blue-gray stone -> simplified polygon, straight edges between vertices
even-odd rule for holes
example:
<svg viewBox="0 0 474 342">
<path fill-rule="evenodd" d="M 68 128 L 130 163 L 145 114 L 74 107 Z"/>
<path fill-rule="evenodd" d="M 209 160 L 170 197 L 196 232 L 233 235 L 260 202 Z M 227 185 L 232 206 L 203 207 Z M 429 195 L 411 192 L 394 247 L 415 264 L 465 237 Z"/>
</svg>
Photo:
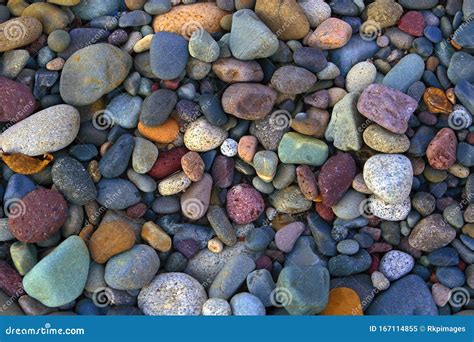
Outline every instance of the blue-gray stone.
<svg viewBox="0 0 474 342">
<path fill-rule="evenodd" d="M 119 22 L 119 26 L 122 27 L 134 27 L 146 25 L 150 23 L 152 19 L 151 15 L 141 10 L 135 10 L 126 13 L 120 17 Z"/>
<path fill-rule="evenodd" d="M 329 6 L 330 6 L 333 13 L 343 16 L 357 16 L 359 13 L 359 9 L 355 2 L 351 0 L 333 0 L 329 2 Z"/>
<path fill-rule="evenodd" d="M 252 294 L 246 292 L 242 292 L 232 297 L 230 301 L 230 305 L 232 310 L 232 314 L 235 316 L 262 316 L 266 314 L 265 308 L 263 304 L 258 297 Z"/>
<path fill-rule="evenodd" d="M 59 73 L 57 71 L 53 71 L 41 69 L 36 72 L 35 77 L 35 82 L 33 92 L 35 98 L 40 99 L 47 95 L 50 89 L 55 83 L 59 77 Z"/>
<path fill-rule="evenodd" d="M 202 94 L 199 98 L 199 105 L 201 110 L 206 117 L 209 122 L 213 125 L 218 125 L 216 126 L 224 125 L 228 120 L 228 116 L 224 111 L 222 107 L 221 102 L 218 96 L 210 94 Z"/>
<path fill-rule="evenodd" d="M 474 82 L 474 57 L 469 54 L 465 52 L 455 52 L 450 61 L 447 73 L 449 78 L 454 85 L 458 84 L 461 80 L 465 80 L 468 82 Z"/>
<path fill-rule="evenodd" d="M 176 224 L 175 229 L 177 229 L 173 236 L 173 244 L 177 244 L 179 241 L 188 240 L 192 240 L 198 243 L 200 250 L 206 247 L 209 240 L 214 236 L 214 232 L 210 227 L 193 224 L 184 223 L 182 224 Z"/>
<path fill-rule="evenodd" d="M 433 138 L 435 137 L 436 131 L 433 127 L 425 126 L 420 126 L 410 141 L 410 147 L 408 151 L 409 154 L 415 157 L 421 157 L 425 155 L 427 147 Z"/>
<path fill-rule="evenodd" d="M 114 178 L 116 179 L 102 179 L 97 184 L 98 193 L 97 198 L 98 203 L 108 209 L 123 210 L 139 202 L 141 198 L 139 190 L 129 181 L 122 179 Z"/>
<path fill-rule="evenodd" d="M 439 43 L 441 42 L 443 37 L 442 34 L 441 30 L 438 27 L 434 26 L 426 26 L 424 30 L 424 34 L 427 39 L 434 43 Z"/>
<path fill-rule="evenodd" d="M 346 45 L 338 49 L 331 50 L 330 55 L 330 60 L 339 67 L 342 75 L 345 76 L 351 68 L 351 67 L 360 62 L 370 58 L 376 53 L 379 48 L 374 41 L 368 41 L 363 39 L 358 35 L 353 35 L 353 36 Z"/>
<path fill-rule="evenodd" d="M 439 59 L 442 65 L 448 68 L 450 60 L 455 51 L 451 44 L 446 40 L 444 40 L 438 44 L 435 44 L 435 51 L 434 49 L 435 54 Z"/>
<path fill-rule="evenodd" d="M 365 310 L 372 302 L 374 298 L 377 291 L 374 287 L 370 276 L 366 274 L 357 274 L 346 277 L 336 278 L 332 278 L 330 282 L 330 289 L 341 287 L 345 287 L 353 289 L 359 296 L 362 305 L 362 309 Z"/>
<path fill-rule="evenodd" d="M 99 169 L 103 177 L 108 178 L 114 178 L 119 176 L 126 171 L 131 156 L 133 151 L 134 144 L 134 140 L 132 135 L 128 134 L 124 134 L 109 148 L 99 163 Z"/>
<path fill-rule="evenodd" d="M 329 295 L 329 283 L 330 279 L 328 270 L 318 265 L 310 266 L 294 266 L 284 267 L 279 275 L 275 291 L 274 296 L 287 311 L 292 315 L 313 315 L 321 312 L 327 306 Z"/>
<path fill-rule="evenodd" d="M 157 32 L 153 37 L 150 48 L 150 64 L 151 70 L 156 77 L 165 80 L 175 79 L 181 75 L 185 69 L 189 57 L 188 46 L 188 42 L 185 38 L 178 34 L 169 32 Z"/>
<path fill-rule="evenodd" d="M 217 275 L 209 289 L 209 298 L 219 298 L 228 300 L 239 288 L 246 279 L 249 273 L 255 269 L 255 263 L 247 254 L 239 254 L 228 261 Z"/>
<path fill-rule="evenodd" d="M 120 4 L 120 0 L 82 0 L 78 5 L 71 7 L 74 14 L 86 21 L 88 21 L 96 17 L 115 13 L 119 8 Z"/>
<path fill-rule="evenodd" d="M 356 254 L 359 250 L 360 247 L 358 242 L 356 240 L 350 239 L 340 241 L 337 245 L 337 249 L 339 253 L 348 255 L 352 255 Z"/>
<path fill-rule="evenodd" d="M 409 87 L 407 91 L 407 95 L 411 96 L 413 98 L 418 102 L 420 101 L 424 93 L 426 88 L 423 82 L 419 81 L 418 81 L 416 82 L 415 82 Z"/>
<path fill-rule="evenodd" d="M 470 49 L 474 48 L 474 21 L 470 20 L 468 21 L 467 21 L 463 24 L 455 31 L 453 36 L 452 38 L 457 44 L 458 45 L 466 49 Z"/>
<path fill-rule="evenodd" d="M 140 122 L 149 127 L 154 127 L 160 125 L 166 121 L 176 105 L 178 98 L 175 92 L 168 89 L 159 89 L 150 95 L 144 100 L 140 115 Z"/>
<path fill-rule="evenodd" d="M 329 260 L 328 266 L 330 274 L 337 277 L 342 276 L 346 276 L 363 272 L 367 270 L 370 266 L 372 261 L 370 255 L 367 251 L 363 249 L 351 256 L 341 254 L 337 256 L 333 257 Z"/>
<path fill-rule="evenodd" d="M 172 6 L 170 0 L 149 0 L 145 3 L 144 10 L 148 13 L 149 13 L 153 15 L 157 15 L 165 13 L 170 11 Z"/>
<path fill-rule="evenodd" d="M 470 144 L 463 142 L 462 142 L 458 144 L 457 149 L 457 160 L 463 165 L 467 167 L 471 167 L 474 166 L 474 146 Z"/>
<path fill-rule="evenodd" d="M 413 42 L 413 47 L 417 53 L 423 57 L 429 57 L 433 52 L 433 45 L 431 41 L 424 37 L 419 37 L 421 38 L 416 38 Z"/>
<path fill-rule="evenodd" d="M 27 176 L 19 174 L 13 174 L 9 179 L 3 197 L 3 203 L 6 204 L 15 200 L 18 200 L 22 198 L 27 194 L 35 189 L 36 187 L 35 183 L 31 180 Z M 4 208 L 5 213 L 6 211 L 7 208 Z"/>
<path fill-rule="evenodd" d="M 150 283 L 158 271 L 160 264 L 160 260 L 155 250 L 148 245 L 138 244 L 133 247 L 129 250 L 116 255 L 109 259 L 105 268 L 105 282 L 111 287 L 118 290 L 131 290 L 140 289 Z"/>
<path fill-rule="evenodd" d="M 474 113 L 474 84 L 470 83 L 465 80 L 462 80 L 456 85 L 455 90 L 455 94 L 459 101 L 468 109 L 470 113 Z"/>
<path fill-rule="evenodd" d="M 438 315 L 437 307 L 429 289 L 421 277 L 411 274 L 391 284 L 390 288 L 376 297 L 374 301 L 365 313 L 368 315 Z"/>
<path fill-rule="evenodd" d="M 474 238 L 471 237 L 465 234 L 461 234 L 459 238 L 464 244 L 465 245 L 472 251 L 474 251 Z"/>
<path fill-rule="evenodd" d="M 78 205 L 83 205 L 93 200 L 97 197 L 97 190 L 88 172 L 80 162 L 73 158 L 67 156 L 56 161 L 53 166 L 51 171 L 53 183 L 59 191 L 69 202 Z"/>
<path fill-rule="evenodd" d="M 286 254 L 285 261 L 285 266 L 307 266 L 314 265 L 318 264 L 325 267 L 327 266 L 327 257 L 319 253 L 318 253 L 316 245 L 313 238 L 309 236 L 300 236 L 297 240 L 291 252 Z"/>
<path fill-rule="evenodd" d="M 449 288 L 453 288 L 462 286 L 465 282 L 465 277 L 463 272 L 457 267 L 438 267 L 436 270 L 436 277 L 439 282 Z"/>
<path fill-rule="evenodd" d="M 23 286 L 27 294 L 36 299 L 46 306 L 53 307 L 61 306 L 71 302 L 81 295 L 84 289 L 88 274 L 90 260 L 87 246 L 79 236 L 72 236 L 65 240 L 50 253 L 38 262 L 31 271 L 27 273 L 23 279 Z"/>
<path fill-rule="evenodd" d="M 474 251 L 471 250 L 463 244 L 460 240 L 456 239 L 451 242 L 453 247 L 457 250 L 462 260 L 469 264 L 473 264 L 474 262 Z"/>
<path fill-rule="evenodd" d="M 89 22 L 89 26 L 92 28 L 97 28 L 106 30 L 111 31 L 115 30 L 118 26 L 118 20 L 116 16 L 99 16 L 101 17 L 96 17 Z"/>
<path fill-rule="evenodd" d="M 60 57 L 66 60 L 74 53 L 79 50 L 87 46 L 100 42 L 106 41 L 110 34 L 110 32 L 104 29 L 98 28 L 74 28 L 69 33 L 70 39 L 70 43 L 67 49 L 63 51 L 58 53 L 58 57 Z"/>
<path fill-rule="evenodd" d="M 419 81 L 423 74 L 425 66 L 423 59 L 419 55 L 415 54 L 408 54 L 399 61 L 385 76 L 382 82 L 382 84 L 401 91 L 406 92 L 410 86 L 415 82 Z"/>
<path fill-rule="evenodd" d="M 126 93 L 117 96 L 112 99 L 108 105 L 104 114 L 110 116 L 111 121 L 115 124 L 128 129 L 137 127 L 139 116 L 143 101 L 140 96 L 132 96 Z"/>
<path fill-rule="evenodd" d="M 419 0 L 415 1 L 411 0 L 398 0 L 399 4 L 403 6 L 403 7 L 407 9 L 418 10 L 431 9 L 437 5 L 438 4 L 438 0 Z"/>
<path fill-rule="evenodd" d="M 271 294 L 275 287 L 276 286 L 271 274 L 268 270 L 264 269 L 260 269 L 252 272 L 247 276 L 247 287 L 250 293 L 258 297 L 265 307 L 269 307 L 273 305 L 271 298 Z"/>
<path fill-rule="evenodd" d="M 331 235 L 331 228 L 320 216 L 315 213 L 310 213 L 307 218 L 309 228 L 313 237 L 315 240 L 317 245 L 318 251 L 324 255 L 329 256 L 333 256 L 337 254 L 336 249 L 336 243 L 333 239 Z"/>
<path fill-rule="evenodd" d="M 270 243 L 274 238 L 275 234 L 274 230 L 269 226 L 264 226 L 264 227 L 253 229 L 247 234 L 245 242 L 245 246 L 250 250 L 256 252 L 263 251 L 267 248 Z"/>
<path fill-rule="evenodd" d="M 76 159 L 83 162 L 84 161 L 88 161 L 94 158 L 98 155 L 98 150 L 96 146 L 92 144 L 77 144 L 79 145 L 74 145 L 69 151 L 70 155 Z"/>
<path fill-rule="evenodd" d="M 459 257 L 458 253 L 455 248 L 449 247 L 444 247 L 435 250 L 429 253 L 427 257 L 431 265 L 438 266 L 456 266 L 459 262 Z"/>
</svg>

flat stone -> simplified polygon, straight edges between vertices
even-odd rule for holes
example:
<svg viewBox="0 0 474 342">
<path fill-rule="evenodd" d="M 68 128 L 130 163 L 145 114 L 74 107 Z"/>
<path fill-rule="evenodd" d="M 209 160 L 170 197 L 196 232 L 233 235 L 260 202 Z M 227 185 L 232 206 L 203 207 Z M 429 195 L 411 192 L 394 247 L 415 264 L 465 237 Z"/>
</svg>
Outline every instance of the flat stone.
<svg viewBox="0 0 474 342">
<path fill-rule="evenodd" d="M 293 132 L 289 132 L 284 135 L 278 148 L 278 155 L 282 163 L 297 164 L 302 164 L 316 166 L 322 165 L 326 160 L 328 156 L 328 146 L 321 140 Z"/>
<path fill-rule="evenodd" d="M 299 67 L 291 65 L 287 65 L 279 68 L 274 73 L 271 82 L 272 86 L 278 91 L 282 93 L 289 94 L 297 94 L 304 93 L 310 90 L 311 88 L 317 80 L 316 76 L 311 72 L 304 68 Z"/>
<path fill-rule="evenodd" d="M 422 59 L 419 55 L 415 54 L 408 54 L 399 61 L 385 76 L 382 82 L 383 85 L 393 88 L 405 93 L 411 85 L 415 82 L 420 80 L 423 74 L 424 70 L 424 63 Z"/>
<path fill-rule="evenodd" d="M 260 65 L 255 61 L 242 61 L 237 59 L 231 58 L 220 58 L 212 64 L 212 70 L 216 75 L 219 79 L 227 83 L 252 82 L 261 82 L 264 76 L 263 71 Z"/>
<path fill-rule="evenodd" d="M 150 64 L 151 70 L 156 77 L 166 80 L 171 80 L 179 77 L 186 67 L 189 56 L 187 40 L 179 34 L 168 32 L 157 32 L 153 37 L 150 48 Z"/>
</svg>

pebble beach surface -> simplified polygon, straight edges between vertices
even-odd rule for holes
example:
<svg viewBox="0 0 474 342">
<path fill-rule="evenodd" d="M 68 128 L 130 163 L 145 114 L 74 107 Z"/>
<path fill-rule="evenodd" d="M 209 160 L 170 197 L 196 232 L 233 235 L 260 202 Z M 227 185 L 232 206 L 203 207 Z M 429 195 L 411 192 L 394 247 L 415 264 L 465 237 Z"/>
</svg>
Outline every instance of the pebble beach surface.
<svg viewBox="0 0 474 342">
<path fill-rule="evenodd" d="M 0 315 L 474 315 L 474 175 L 470 172 L 474 166 L 474 0 L 225 0 L 207 1 L 185 0 L 0 0 Z"/>
</svg>

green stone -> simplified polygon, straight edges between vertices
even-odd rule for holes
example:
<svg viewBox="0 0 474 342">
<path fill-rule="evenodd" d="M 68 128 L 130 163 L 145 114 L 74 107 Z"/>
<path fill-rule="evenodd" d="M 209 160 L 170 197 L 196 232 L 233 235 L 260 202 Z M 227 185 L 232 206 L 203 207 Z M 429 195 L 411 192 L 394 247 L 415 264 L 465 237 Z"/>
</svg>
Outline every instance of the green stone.
<svg viewBox="0 0 474 342">
<path fill-rule="evenodd" d="M 87 247 L 83 240 L 77 236 L 71 236 L 60 244 L 49 254 L 37 263 L 33 268 L 23 279 L 23 285 L 26 292 L 32 297 L 38 300 L 43 304 L 50 307 L 56 307 L 64 305 L 74 300 L 82 294 L 87 279 L 90 259 Z"/>
<path fill-rule="evenodd" d="M 253 159 L 253 165 L 257 173 L 258 177 L 263 181 L 268 183 L 272 181 L 276 173 L 277 168 L 279 160 L 277 155 L 274 151 L 265 150 L 264 151 L 260 151 L 256 153 Z"/>
<path fill-rule="evenodd" d="M 312 205 L 312 201 L 306 199 L 301 192 L 298 186 L 293 185 L 288 187 L 281 190 L 278 190 L 271 194 L 269 197 L 270 204 L 280 213 L 293 214 L 304 212 L 310 209 Z"/>
<path fill-rule="evenodd" d="M 300 164 L 316 166 L 321 166 L 326 160 L 328 156 L 328 145 L 319 139 L 293 132 L 289 132 L 284 135 L 279 145 L 278 151 L 278 155 L 281 161 L 281 162 L 291 164 Z"/>
<path fill-rule="evenodd" d="M 20 275 L 25 275 L 34 267 L 37 262 L 37 250 L 34 244 L 31 244 L 17 241 L 11 245 L 10 250 L 10 254 L 14 265 Z"/>
</svg>

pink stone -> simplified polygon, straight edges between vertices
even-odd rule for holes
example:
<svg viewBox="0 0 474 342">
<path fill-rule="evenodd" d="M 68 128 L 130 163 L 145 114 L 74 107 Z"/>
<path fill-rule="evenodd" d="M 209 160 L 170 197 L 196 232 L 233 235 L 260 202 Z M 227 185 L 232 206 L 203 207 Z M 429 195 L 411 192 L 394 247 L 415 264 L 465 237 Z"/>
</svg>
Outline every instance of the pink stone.
<svg viewBox="0 0 474 342">
<path fill-rule="evenodd" d="M 403 31 L 413 36 L 419 37 L 423 36 L 423 32 L 425 27 L 425 21 L 423 16 L 421 12 L 415 11 L 409 11 L 404 14 L 401 18 L 399 22 L 398 28 Z"/>
<path fill-rule="evenodd" d="M 285 253 L 289 253 L 293 248 L 296 241 L 305 229 L 305 224 L 301 222 L 294 222 L 289 224 L 277 231 L 275 235 L 275 241 L 276 245 L 281 251 Z"/>
<path fill-rule="evenodd" d="M 262 214 L 265 209 L 264 201 L 260 193 L 250 185 L 246 184 L 237 184 L 228 191 L 227 196 L 226 207 L 229 218 L 236 224 L 247 224 L 257 219 Z"/>
<path fill-rule="evenodd" d="M 355 161 L 349 153 L 340 153 L 328 159 L 322 167 L 318 179 L 319 190 L 324 204 L 327 206 L 331 206 L 335 205 L 351 185 L 356 173 L 356 168 Z"/>
</svg>

